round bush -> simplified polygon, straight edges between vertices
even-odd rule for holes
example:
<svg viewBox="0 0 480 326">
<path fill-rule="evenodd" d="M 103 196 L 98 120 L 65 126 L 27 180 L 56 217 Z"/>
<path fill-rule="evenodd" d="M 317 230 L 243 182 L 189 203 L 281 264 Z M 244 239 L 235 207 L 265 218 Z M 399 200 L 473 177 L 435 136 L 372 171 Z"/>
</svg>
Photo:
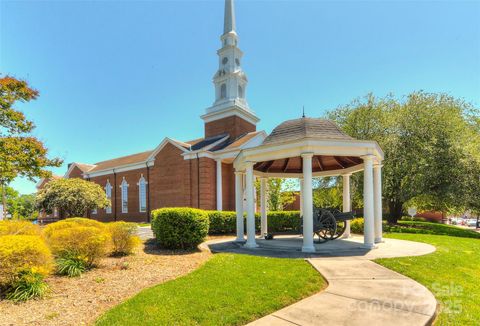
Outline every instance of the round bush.
<svg viewBox="0 0 480 326">
<path fill-rule="evenodd" d="M 40 227 L 36 225 L 29 221 L 15 220 L 4 220 L 0 222 L 0 236 L 5 235 L 33 235 L 40 236 L 41 232 Z"/>
<path fill-rule="evenodd" d="M 128 255 L 132 253 L 135 248 L 140 244 L 140 239 L 136 235 L 137 229 L 137 225 L 134 223 L 129 223 L 121 221 L 107 224 L 108 229 L 111 237 L 112 243 L 112 255 Z"/>
<path fill-rule="evenodd" d="M 152 211 L 152 229 L 156 237 L 158 243 L 161 247 L 171 249 L 189 249 L 194 248 L 204 241 L 208 233 L 209 227 L 209 222 L 207 213 L 203 210 L 188 208 L 163 208 Z"/>
<path fill-rule="evenodd" d="M 54 234 L 59 230 L 75 227 L 82 226 L 89 227 L 93 227 L 103 231 L 107 230 L 105 224 L 92 219 L 75 217 L 76 218 L 68 218 L 48 225 L 44 228 L 43 232 L 46 237 L 49 237 Z"/>
<path fill-rule="evenodd" d="M 356 218 L 352 220 L 351 220 L 350 224 L 351 228 L 351 232 L 357 234 L 363 234 L 364 232 L 364 219 L 362 218 Z"/>
<path fill-rule="evenodd" d="M 92 267 L 97 261 L 108 254 L 110 242 L 110 235 L 106 230 L 90 226 L 83 226 L 73 223 L 67 227 L 58 229 L 53 232 L 49 232 L 47 236 L 47 242 L 56 258 L 69 257 L 74 255 L 85 262 L 87 267 Z"/>
<path fill-rule="evenodd" d="M 7 235 L 5 236 L 0 236 L 0 286 L 9 286 L 16 282 L 23 273 L 34 273 L 46 277 L 51 271 L 53 266 L 52 255 L 48 247 L 40 236 L 24 235 Z"/>
</svg>

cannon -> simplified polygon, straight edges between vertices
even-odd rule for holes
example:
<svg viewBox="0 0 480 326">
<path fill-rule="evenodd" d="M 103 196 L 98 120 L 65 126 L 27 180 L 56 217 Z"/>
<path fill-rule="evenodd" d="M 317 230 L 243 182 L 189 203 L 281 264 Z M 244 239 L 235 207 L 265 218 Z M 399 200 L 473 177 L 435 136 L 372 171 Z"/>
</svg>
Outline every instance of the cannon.
<svg viewBox="0 0 480 326">
<path fill-rule="evenodd" d="M 322 243 L 327 241 L 336 239 L 341 236 L 345 232 L 346 226 L 346 221 L 350 220 L 354 218 L 354 212 L 342 212 L 337 209 L 327 208 L 321 208 L 313 207 L 313 227 L 314 235 L 318 235 L 318 242 Z"/>
</svg>

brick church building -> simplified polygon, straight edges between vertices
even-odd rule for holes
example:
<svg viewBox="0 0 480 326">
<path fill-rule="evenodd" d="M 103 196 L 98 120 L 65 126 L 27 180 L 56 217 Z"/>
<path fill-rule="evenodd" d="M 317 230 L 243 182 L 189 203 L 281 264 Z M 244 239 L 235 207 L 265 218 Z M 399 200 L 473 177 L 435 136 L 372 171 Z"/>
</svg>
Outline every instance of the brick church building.
<svg viewBox="0 0 480 326">
<path fill-rule="evenodd" d="M 266 138 L 266 132 L 255 129 L 259 119 L 246 101 L 247 78 L 241 67 L 242 53 L 238 46 L 233 0 L 225 0 L 224 32 L 221 36 L 221 48 L 217 51 L 219 67 L 213 78 L 215 93 L 215 100 L 211 107 L 207 108 L 201 118 L 204 124 L 204 134 L 196 140 L 177 140 L 166 137 L 157 147 L 151 150 L 92 164 L 76 162 L 70 164 L 64 178 L 82 178 L 98 184 L 104 188 L 107 196 L 111 202 L 111 207 L 91 211 L 89 217 L 103 221 L 125 220 L 132 221 L 148 221 L 151 210 L 163 207 L 192 207 L 211 210 L 235 210 L 235 189 L 233 160 L 242 149 L 257 146 Z M 49 180 L 40 180 L 36 188 L 41 189 Z"/>
</svg>

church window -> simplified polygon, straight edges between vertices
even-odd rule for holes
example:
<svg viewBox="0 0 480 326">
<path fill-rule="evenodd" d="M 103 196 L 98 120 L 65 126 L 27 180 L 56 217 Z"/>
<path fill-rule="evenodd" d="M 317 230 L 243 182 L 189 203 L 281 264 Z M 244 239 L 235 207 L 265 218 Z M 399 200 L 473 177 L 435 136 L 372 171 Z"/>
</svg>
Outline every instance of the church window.
<svg viewBox="0 0 480 326">
<path fill-rule="evenodd" d="M 240 66 L 240 61 L 237 57 L 235 60 L 237 66 Z"/>
<path fill-rule="evenodd" d="M 222 62 L 224 65 L 228 63 L 228 57 L 224 57 L 222 60 Z"/>
<path fill-rule="evenodd" d="M 95 215 L 96 213 L 97 215 L 97 208 L 93 209 L 92 209 L 91 213 Z"/>
<path fill-rule="evenodd" d="M 238 95 L 241 99 L 242 97 L 243 99 L 244 95 L 243 87 L 239 85 L 238 88 Z"/>
<path fill-rule="evenodd" d="M 121 186 L 121 195 L 122 209 L 122 213 L 128 213 L 128 186 L 129 186 L 124 177 Z"/>
<path fill-rule="evenodd" d="M 221 87 L 221 92 L 220 90 L 221 96 L 219 96 L 223 99 L 227 97 L 226 92 L 227 94 L 226 84 L 222 84 Z"/>
<path fill-rule="evenodd" d="M 111 193 L 112 187 L 108 179 L 105 188 L 106 196 L 108 200 L 110 203 L 106 208 L 106 212 L 107 214 L 111 214 L 112 212 L 112 207 Z"/>
<path fill-rule="evenodd" d="M 146 196 L 146 185 L 147 183 L 142 175 L 140 179 L 138 184 L 139 188 L 139 211 L 142 212 L 146 212 L 146 207 L 147 203 Z"/>
</svg>

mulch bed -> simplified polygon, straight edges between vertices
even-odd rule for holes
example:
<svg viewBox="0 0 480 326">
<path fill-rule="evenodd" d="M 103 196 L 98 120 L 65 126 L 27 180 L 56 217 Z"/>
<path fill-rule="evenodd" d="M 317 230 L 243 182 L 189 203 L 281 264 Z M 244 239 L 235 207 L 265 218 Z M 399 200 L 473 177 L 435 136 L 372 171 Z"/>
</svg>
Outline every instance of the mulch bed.
<svg viewBox="0 0 480 326">
<path fill-rule="evenodd" d="M 138 293 L 143 289 L 175 278 L 191 272 L 207 260 L 212 255 L 206 251 L 175 252 L 157 249 L 155 245 L 148 241 L 144 245 L 140 246 L 134 255 L 120 258 L 104 258 L 97 268 L 87 272 L 78 278 L 73 278 L 53 276 L 47 280 L 51 290 L 46 298 L 39 300 L 32 300 L 25 303 L 15 304 L 6 300 L 0 301 L 0 325 L 91 325 L 103 312 Z"/>
</svg>

